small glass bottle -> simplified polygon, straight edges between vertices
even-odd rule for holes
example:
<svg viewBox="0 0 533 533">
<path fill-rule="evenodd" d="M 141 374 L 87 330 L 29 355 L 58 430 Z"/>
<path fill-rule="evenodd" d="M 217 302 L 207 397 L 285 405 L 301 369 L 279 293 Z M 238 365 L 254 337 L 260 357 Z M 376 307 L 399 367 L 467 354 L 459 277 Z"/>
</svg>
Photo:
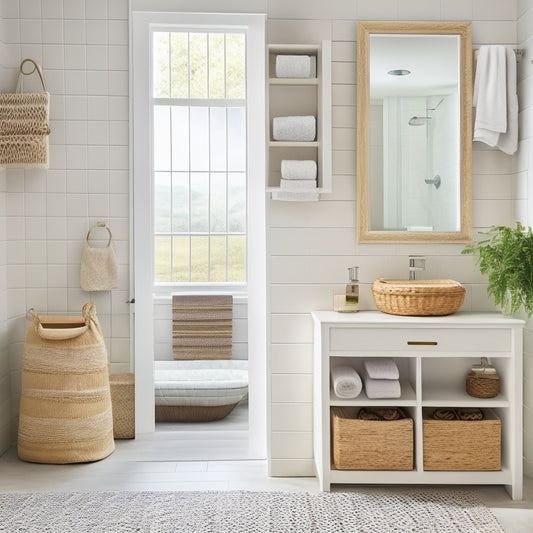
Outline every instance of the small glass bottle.
<svg viewBox="0 0 533 533">
<path fill-rule="evenodd" d="M 348 269 L 350 281 L 346 286 L 346 307 L 345 312 L 358 312 L 359 292 L 358 267 L 354 266 L 355 267 L 349 267 Z"/>
</svg>

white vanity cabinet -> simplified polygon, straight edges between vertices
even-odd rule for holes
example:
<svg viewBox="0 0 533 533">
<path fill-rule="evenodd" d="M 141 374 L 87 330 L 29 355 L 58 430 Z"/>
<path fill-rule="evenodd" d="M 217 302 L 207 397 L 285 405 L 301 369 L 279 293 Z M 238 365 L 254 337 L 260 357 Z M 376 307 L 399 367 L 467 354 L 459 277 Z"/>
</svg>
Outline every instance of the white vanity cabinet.
<svg viewBox="0 0 533 533">
<path fill-rule="evenodd" d="M 513 499 L 522 499 L 522 339 L 523 321 L 506 317 L 496 313 L 472 313 L 462 312 L 442 317 L 403 317 L 372 311 L 342 314 L 331 311 L 314 311 L 312 315 L 314 326 L 314 459 L 321 490 L 329 490 L 331 484 L 481 484 L 504 485 Z M 336 470 L 332 461 L 331 422 L 331 408 L 336 406 L 375 406 L 402 407 L 414 419 L 414 469 L 407 471 Z M 423 413 L 439 408 L 474 407 L 493 410 L 501 421 L 501 471 L 424 471 Z M 360 370 L 363 359 L 369 357 L 392 357 L 399 368 L 402 394 L 398 399 L 368 399 L 364 391 L 354 400 L 344 400 L 336 397 L 331 386 L 330 371 L 333 366 L 347 363 Z M 480 363 L 480 357 L 488 357 L 500 376 L 500 392 L 496 397 L 483 399 L 469 396 L 465 389 L 465 378 L 472 365 Z"/>
</svg>

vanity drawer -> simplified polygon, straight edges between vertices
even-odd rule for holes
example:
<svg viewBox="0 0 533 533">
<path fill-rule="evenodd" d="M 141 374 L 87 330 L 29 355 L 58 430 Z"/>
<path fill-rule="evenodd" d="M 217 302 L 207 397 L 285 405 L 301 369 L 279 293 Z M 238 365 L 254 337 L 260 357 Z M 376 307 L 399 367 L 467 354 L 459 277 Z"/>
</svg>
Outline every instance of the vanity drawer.
<svg viewBox="0 0 533 533">
<path fill-rule="evenodd" d="M 335 328 L 330 329 L 330 351 L 366 352 L 379 351 L 406 351 L 410 353 L 419 351 L 456 352 L 463 354 L 467 352 L 510 352 L 512 348 L 511 339 L 511 329 L 501 328 L 471 328 L 465 329 L 451 328 L 342 328 Z"/>
</svg>

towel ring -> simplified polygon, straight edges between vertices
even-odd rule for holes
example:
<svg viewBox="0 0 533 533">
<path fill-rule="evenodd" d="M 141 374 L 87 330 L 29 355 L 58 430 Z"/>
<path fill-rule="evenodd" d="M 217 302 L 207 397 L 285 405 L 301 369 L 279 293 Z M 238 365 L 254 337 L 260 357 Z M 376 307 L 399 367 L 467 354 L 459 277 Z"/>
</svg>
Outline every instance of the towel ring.
<svg viewBox="0 0 533 533">
<path fill-rule="evenodd" d="M 107 231 L 109 236 L 108 239 L 107 247 L 109 247 L 111 243 L 112 239 L 112 233 L 110 229 L 106 224 L 105 222 L 97 222 L 96 226 L 94 226 L 88 230 L 87 234 L 86 235 L 86 240 L 88 244 L 89 240 L 89 239 L 92 229 L 97 228 L 105 228 Z"/>
<path fill-rule="evenodd" d="M 32 74 L 37 71 L 43 88 L 44 92 L 47 92 L 46 86 L 44 80 L 41 70 L 38 64 L 32 59 L 26 57 L 21 63 L 19 69 L 19 79 L 21 75 L 27 76 Z M 32 64 L 33 68 L 31 71 L 27 72 L 24 71 L 24 65 L 28 62 Z"/>
</svg>

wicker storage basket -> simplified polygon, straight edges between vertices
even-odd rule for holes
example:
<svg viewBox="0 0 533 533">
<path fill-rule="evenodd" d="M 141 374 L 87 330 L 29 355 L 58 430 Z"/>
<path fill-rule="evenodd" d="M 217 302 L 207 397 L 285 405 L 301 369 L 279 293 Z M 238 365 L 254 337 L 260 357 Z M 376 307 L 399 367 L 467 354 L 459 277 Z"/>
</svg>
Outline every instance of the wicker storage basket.
<svg viewBox="0 0 533 533">
<path fill-rule="evenodd" d="M 451 420 L 435 420 L 430 417 L 430 412 L 424 413 L 423 420 L 423 450 L 424 470 L 429 471 L 497 471 L 501 469 L 501 421 L 491 409 L 483 409 L 484 419 L 477 421 Z"/>
<path fill-rule="evenodd" d="M 360 408 L 350 407 L 331 407 L 332 439 L 332 457 L 335 468 L 339 470 L 412 470 L 414 465 L 413 456 L 413 420 L 409 418 L 391 421 L 360 420 L 356 418 Z"/>
<path fill-rule="evenodd" d="M 135 438 L 135 404 L 134 373 L 123 373 L 121 374 L 111 374 L 109 378 L 110 384 L 113 418 L 113 434 L 115 439 L 130 439 Z"/>
<path fill-rule="evenodd" d="M 112 412 L 106 348 L 93 303 L 84 305 L 82 316 L 34 316 L 34 325 L 28 329 L 24 349 L 18 439 L 18 454 L 20 459 L 32 462 L 61 464 L 95 461 L 108 456 L 114 449 Z"/>
<path fill-rule="evenodd" d="M 500 390 L 500 385 L 499 376 L 496 374 L 489 374 L 474 372 L 470 372 L 466 377 L 466 391 L 471 396 L 479 398 L 492 398 L 498 395 Z"/>
<path fill-rule="evenodd" d="M 453 280 L 442 279 L 428 280 L 393 280 L 377 279 L 372 286 L 372 292 L 377 308 L 381 311 L 389 314 L 411 316 L 436 316 L 452 314 L 459 310 L 464 300 L 466 290 L 461 284 Z"/>
</svg>

